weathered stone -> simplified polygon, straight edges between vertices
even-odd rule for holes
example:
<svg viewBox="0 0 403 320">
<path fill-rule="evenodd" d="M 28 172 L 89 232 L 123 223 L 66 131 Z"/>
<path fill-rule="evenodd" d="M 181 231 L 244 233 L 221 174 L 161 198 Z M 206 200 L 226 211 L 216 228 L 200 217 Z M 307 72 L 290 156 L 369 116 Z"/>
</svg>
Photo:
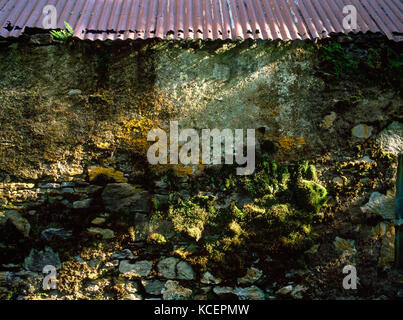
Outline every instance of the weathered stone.
<svg viewBox="0 0 403 320">
<path fill-rule="evenodd" d="M 212 287 L 208 286 L 202 286 L 201 288 L 200 286 L 200 291 L 205 294 L 206 294 L 212 291 Z"/>
<path fill-rule="evenodd" d="M 154 197 L 154 206 L 155 204 L 156 208 L 160 208 L 165 206 L 168 205 L 169 201 L 169 195 L 159 194 L 155 194 Z"/>
<path fill-rule="evenodd" d="M 139 193 L 129 198 L 123 199 L 119 207 L 118 211 L 121 211 L 123 207 L 124 209 L 122 210 L 129 208 L 130 208 L 131 211 L 138 212 L 148 213 L 150 210 L 150 196 L 148 192 L 149 191 L 139 191 Z"/>
<path fill-rule="evenodd" d="M 372 163 L 375 161 L 373 160 L 369 157 L 367 156 L 365 156 L 360 159 L 356 161 L 361 162 L 365 162 Z"/>
<path fill-rule="evenodd" d="M 385 152 L 392 153 L 397 155 L 403 152 L 403 124 L 395 121 L 396 122 L 391 123 L 388 127 L 379 134 L 376 140 L 380 144 L 382 148 Z"/>
<path fill-rule="evenodd" d="M 245 285 L 252 284 L 259 280 L 263 274 L 264 273 L 260 270 L 256 268 L 253 267 L 248 269 L 246 274 L 244 277 L 240 278 L 238 278 L 238 284 Z"/>
<path fill-rule="evenodd" d="M 134 213 L 134 224 L 133 241 L 146 241 L 150 235 L 156 233 L 161 234 L 164 238 L 169 239 L 175 234 L 172 222 L 160 219 L 159 217 L 151 217 L 151 218 L 147 215 L 143 213 Z"/>
<path fill-rule="evenodd" d="M 286 295 L 291 294 L 292 290 L 293 292 L 293 287 L 292 285 L 288 285 L 288 286 L 283 287 L 278 290 L 277 290 L 276 294 L 281 295 Z"/>
<path fill-rule="evenodd" d="M 330 129 L 333 125 L 334 122 L 337 118 L 337 114 L 335 112 L 331 112 L 330 114 L 325 117 L 322 123 L 322 127 L 325 129 Z"/>
<path fill-rule="evenodd" d="M 384 268 L 388 268 L 392 267 L 395 259 L 395 228 L 393 222 L 381 222 L 373 228 L 373 237 L 376 239 L 381 238 L 381 246 L 379 254 L 379 259 L 378 263 L 379 267 Z"/>
<path fill-rule="evenodd" d="M 372 135 L 373 127 L 369 126 L 365 124 L 361 124 L 356 126 L 352 129 L 352 135 L 357 138 L 367 139 L 368 138 Z"/>
<path fill-rule="evenodd" d="M 150 261 L 145 260 L 136 262 L 137 263 L 131 264 L 128 260 L 124 260 L 120 262 L 119 269 L 120 272 L 132 276 L 141 277 L 145 277 L 149 275 L 151 271 L 153 263 Z"/>
<path fill-rule="evenodd" d="M 186 288 L 180 285 L 177 281 L 169 280 L 165 283 L 165 285 L 162 291 L 163 299 L 164 300 L 185 300 L 190 299 L 190 298 L 192 294 L 192 290 L 188 288 Z"/>
<path fill-rule="evenodd" d="M 200 282 L 204 284 L 219 284 L 223 281 L 221 279 L 214 277 L 211 273 L 207 271 L 203 275 Z"/>
<path fill-rule="evenodd" d="M 56 268 L 61 268 L 61 264 L 60 259 L 58 253 L 56 253 L 49 247 L 45 247 L 44 251 L 39 251 L 33 248 L 30 252 L 29 256 L 25 258 L 23 266 L 27 270 L 37 272 L 42 272 L 44 267 L 48 265 L 54 266 Z"/>
<path fill-rule="evenodd" d="M 99 266 L 100 268 L 100 266 L 102 262 L 102 261 L 101 257 L 96 257 L 92 259 L 87 262 L 88 266 L 94 268 L 98 269 Z"/>
<path fill-rule="evenodd" d="M 354 240 L 347 240 L 336 236 L 336 237 L 333 244 L 334 244 L 335 249 L 339 252 L 343 252 L 346 251 L 354 253 L 356 252 Z"/>
<path fill-rule="evenodd" d="M 105 203 L 107 204 L 111 203 L 117 199 L 120 199 L 130 197 L 134 195 L 138 192 L 133 186 L 127 183 L 111 183 L 106 186 L 102 194 L 102 197 Z"/>
<path fill-rule="evenodd" d="M 31 36 L 29 40 L 29 43 L 36 45 L 48 45 L 52 44 L 54 39 L 52 35 L 48 33 L 44 33 L 42 34 L 36 34 Z"/>
<path fill-rule="evenodd" d="M 68 208 L 72 208 L 73 207 L 71 203 L 66 199 L 65 199 L 61 201 L 61 205 L 62 204 Z"/>
<path fill-rule="evenodd" d="M 218 286 L 213 288 L 213 291 L 216 295 L 221 296 L 235 295 L 235 289 L 231 287 L 224 287 Z"/>
<path fill-rule="evenodd" d="M 111 239 L 115 237 L 115 234 L 113 230 L 108 229 L 104 229 L 96 227 L 92 227 L 87 229 L 88 232 L 93 235 L 99 235 L 103 238 L 102 239 L 108 240 L 106 239 Z"/>
<path fill-rule="evenodd" d="M 168 239 L 172 238 L 175 234 L 174 226 L 172 222 L 167 220 L 164 220 L 156 216 L 150 217 L 148 229 L 150 234 L 154 233 L 158 233 L 162 235 L 167 239 Z"/>
<path fill-rule="evenodd" d="M 155 182 L 155 187 L 158 189 L 167 189 L 169 187 L 167 183 L 163 180 L 160 180 Z"/>
<path fill-rule="evenodd" d="M 116 252 L 111 255 L 111 259 L 117 259 L 121 260 L 126 259 L 135 259 L 135 257 L 131 251 L 130 249 L 125 249 L 118 252 Z"/>
<path fill-rule="evenodd" d="M 89 293 L 95 293 L 99 291 L 100 289 L 100 288 L 97 284 L 93 283 L 91 284 L 89 284 L 84 290 Z"/>
<path fill-rule="evenodd" d="M 344 182 L 344 181 L 341 177 L 337 176 L 338 177 L 334 177 L 332 181 L 333 181 L 333 183 L 339 186 L 343 186 Z"/>
<path fill-rule="evenodd" d="M 150 220 L 149 216 L 143 213 L 135 213 L 134 216 L 134 235 L 133 241 L 145 241 L 150 234 L 149 225 L 149 220 Z"/>
<path fill-rule="evenodd" d="M 106 221 L 106 219 L 102 217 L 98 217 L 94 219 L 90 222 L 93 224 L 96 225 L 101 225 L 105 223 Z"/>
<path fill-rule="evenodd" d="M 73 177 L 73 176 L 77 176 L 83 174 L 83 168 L 80 164 L 74 163 L 65 163 L 67 162 L 61 163 L 59 162 L 58 166 L 58 170 L 59 170 L 61 175 L 65 175 Z"/>
<path fill-rule="evenodd" d="M 378 192 L 373 192 L 370 197 L 369 202 L 360 208 L 363 213 L 368 214 L 373 214 L 378 215 L 387 220 L 393 220 L 395 217 L 395 205 L 396 205 L 394 192 L 388 191 L 386 195 L 384 195 Z"/>
<path fill-rule="evenodd" d="M 82 93 L 82 91 L 78 89 L 71 89 L 67 94 L 70 96 L 77 95 L 81 95 Z"/>
<path fill-rule="evenodd" d="M 104 270 L 109 270 L 114 269 L 119 266 L 119 260 L 112 260 L 114 261 L 106 262 L 104 265 L 103 271 Z"/>
<path fill-rule="evenodd" d="M 173 257 L 169 257 L 169 258 L 162 259 L 162 260 L 158 262 L 157 266 L 160 276 L 169 279 L 175 279 L 176 277 L 176 266 L 179 261 L 179 259 Z"/>
<path fill-rule="evenodd" d="M 182 262 L 177 263 L 176 268 L 177 266 L 177 278 L 183 280 L 192 280 L 195 278 L 195 274 L 191 265 L 184 261 L 180 261 Z"/>
<path fill-rule="evenodd" d="M 262 290 L 256 286 L 253 285 L 253 286 L 246 288 L 236 288 L 234 292 L 238 297 L 241 300 L 263 300 L 265 299 L 265 295 L 263 291 L 264 290 Z"/>
<path fill-rule="evenodd" d="M 16 228 L 19 231 L 26 237 L 29 237 L 30 230 L 31 228 L 30 224 L 27 219 L 21 216 L 21 215 L 18 211 L 14 210 L 10 210 L 6 212 L 5 216 Z"/>
<path fill-rule="evenodd" d="M 137 300 L 135 301 L 141 300 L 143 299 L 141 295 L 139 294 L 129 294 L 125 295 L 123 299 L 126 300 Z"/>
<path fill-rule="evenodd" d="M 88 193 L 89 195 L 94 194 L 103 189 L 103 187 L 101 186 L 95 185 L 91 185 L 86 188 L 85 193 Z"/>
<path fill-rule="evenodd" d="M 222 195 L 219 200 L 214 203 L 214 206 L 218 209 L 224 209 L 228 208 L 231 204 L 233 202 L 235 202 L 235 204 L 238 208 L 242 208 L 244 205 L 248 204 L 253 203 L 253 199 L 252 199 L 247 195 L 238 193 L 234 193 L 229 196 L 227 195 Z"/>
<path fill-rule="evenodd" d="M 164 287 L 165 283 L 159 280 L 141 280 L 142 284 L 145 290 L 148 294 L 157 295 L 161 295 L 162 290 Z"/>
<path fill-rule="evenodd" d="M 290 295 L 295 299 L 302 299 L 303 297 L 303 293 L 307 291 L 309 289 L 301 285 L 298 285 L 294 287 Z"/>
<path fill-rule="evenodd" d="M 67 230 L 63 228 L 50 228 L 43 230 L 41 233 L 41 238 L 47 241 L 51 241 L 56 239 L 60 239 L 65 240 L 71 238 L 72 234 L 72 231 Z"/>
<path fill-rule="evenodd" d="M 120 213 L 125 211 L 132 212 L 141 212 L 148 213 L 150 209 L 150 196 L 148 191 L 141 190 L 137 189 L 130 185 L 126 183 L 121 183 L 117 184 L 108 184 L 105 188 L 102 194 L 102 198 L 104 202 L 106 209 L 114 213 Z"/>
<path fill-rule="evenodd" d="M 82 200 L 78 201 L 75 201 L 73 204 L 73 208 L 76 209 L 86 209 L 90 207 L 91 205 L 92 199 L 90 198 Z"/>
<path fill-rule="evenodd" d="M 132 294 L 138 293 L 139 289 L 139 286 L 137 282 L 132 281 L 129 281 L 125 282 L 125 289 L 127 293 Z"/>
<path fill-rule="evenodd" d="M 0 189 L 12 190 L 16 190 L 33 189 L 35 186 L 35 184 L 31 183 L 0 183 Z"/>
<path fill-rule="evenodd" d="M 62 188 L 71 188 L 75 187 L 75 183 L 73 182 L 63 182 L 61 185 Z"/>
<path fill-rule="evenodd" d="M 61 185 L 57 183 L 47 183 L 43 184 L 39 184 L 39 186 L 38 187 L 42 189 L 60 189 Z"/>
</svg>

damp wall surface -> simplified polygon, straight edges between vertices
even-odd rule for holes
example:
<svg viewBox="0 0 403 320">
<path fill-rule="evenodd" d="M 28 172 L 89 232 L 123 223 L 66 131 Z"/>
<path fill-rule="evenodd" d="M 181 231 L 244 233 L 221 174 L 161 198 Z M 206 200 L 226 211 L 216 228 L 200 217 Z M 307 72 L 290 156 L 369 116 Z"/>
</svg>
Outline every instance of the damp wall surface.
<svg viewBox="0 0 403 320">
<path fill-rule="evenodd" d="M 88 165 L 111 162 L 121 167 L 122 171 L 130 174 L 130 158 L 145 157 L 148 145 L 145 141 L 149 130 L 158 127 L 168 130 L 170 121 L 178 121 L 180 128 L 206 129 L 223 128 L 258 129 L 258 140 L 271 139 L 279 148 L 279 158 L 311 158 L 334 147 L 342 147 L 346 137 L 351 138 L 351 129 L 358 124 L 381 121 L 379 130 L 388 123 L 388 114 L 395 115 L 401 101 L 397 90 L 374 83 L 372 87 L 342 80 L 329 83 L 320 76 L 318 50 L 314 45 L 301 42 L 259 42 L 179 44 L 154 41 L 152 42 L 107 45 L 80 42 L 39 46 L 21 42 L 2 44 L 0 54 L 0 111 L 1 131 L 0 168 L 3 180 L 8 176 L 18 180 L 32 180 L 43 179 L 51 181 L 74 178 L 84 174 Z M 339 114 L 330 125 L 323 126 L 324 118 L 334 112 Z M 359 96 L 353 108 L 342 101 Z"/>
</svg>

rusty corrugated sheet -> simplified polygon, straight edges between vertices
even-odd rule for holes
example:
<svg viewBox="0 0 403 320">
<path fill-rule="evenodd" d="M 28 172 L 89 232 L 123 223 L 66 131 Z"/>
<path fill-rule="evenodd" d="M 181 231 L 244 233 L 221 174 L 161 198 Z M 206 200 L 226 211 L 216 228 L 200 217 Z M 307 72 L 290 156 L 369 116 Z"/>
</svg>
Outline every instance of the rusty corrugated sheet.
<svg viewBox="0 0 403 320">
<path fill-rule="evenodd" d="M 95 40 L 138 39 L 158 38 L 167 39 L 256 39 L 278 39 L 287 40 L 325 38 L 334 33 L 365 33 L 369 32 L 385 34 L 391 40 L 402 41 L 403 4 L 401 0 L 0 0 L 0 37 L 19 37 L 26 28 L 43 28 L 42 22 L 44 18 L 43 11 L 44 6 L 50 4 L 56 6 L 58 14 L 57 27 L 62 29 L 66 20 L 75 30 L 75 36 L 81 39 Z M 354 30 L 344 30 L 343 25 L 343 7 L 352 3 L 358 10 L 358 28 Z"/>
</svg>

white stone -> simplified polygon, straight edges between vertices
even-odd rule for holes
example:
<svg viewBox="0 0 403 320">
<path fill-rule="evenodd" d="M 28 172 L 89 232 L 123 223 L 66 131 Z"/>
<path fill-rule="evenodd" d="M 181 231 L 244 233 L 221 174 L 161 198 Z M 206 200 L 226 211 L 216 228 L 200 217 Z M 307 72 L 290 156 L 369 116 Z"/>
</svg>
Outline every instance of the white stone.
<svg viewBox="0 0 403 320">
<path fill-rule="evenodd" d="M 127 294 L 124 298 L 124 300 L 142 300 L 142 296 L 138 294 Z"/>
<path fill-rule="evenodd" d="M 293 286 L 292 285 L 288 285 L 288 286 L 283 287 L 276 292 L 276 294 L 282 295 L 286 295 L 290 294 L 293 290 Z"/>
<path fill-rule="evenodd" d="M 397 155 L 403 152 L 403 124 L 395 121 L 379 134 L 377 138 L 377 141 L 381 146 L 384 151 L 388 153 L 392 153 Z"/>
<path fill-rule="evenodd" d="M 373 127 L 369 126 L 365 124 L 361 124 L 356 126 L 352 129 L 352 135 L 355 137 L 364 139 L 368 138 L 372 135 Z"/>
<path fill-rule="evenodd" d="M 69 96 L 76 95 L 81 95 L 82 93 L 82 91 L 78 89 L 73 89 L 69 91 L 68 94 Z"/>
<path fill-rule="evenodd" d="M 370 197 L 369 202 L 360 208 L 363 213 L 368 214 L 374 214 L 378 215 L 387 220 L 391 220 L 395 218 L 395 206 L 396 204 L 394 192 L 389 190 L 386 195 L 384 195 L 378 192 L 373 192 Z"/>
</svg>

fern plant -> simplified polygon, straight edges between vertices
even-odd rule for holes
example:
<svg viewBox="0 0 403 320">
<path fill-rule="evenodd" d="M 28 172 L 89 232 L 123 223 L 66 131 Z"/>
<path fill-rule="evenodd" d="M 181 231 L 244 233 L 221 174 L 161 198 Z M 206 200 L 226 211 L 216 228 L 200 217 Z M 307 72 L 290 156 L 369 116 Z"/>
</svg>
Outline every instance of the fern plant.
<svg viewBox="0 0 403 320">
<path fill-rule="evenodd" d="M 64 41 L 73 36 L 74 32 L 74 31 L 70 25 L 66 22 L 64 22 L 66 29 L 67 30 L 61 30 L 59 31 L 53 30 L 49 32 L 56 38 L 54 39 L 62 40 Z"/>
</svg>

